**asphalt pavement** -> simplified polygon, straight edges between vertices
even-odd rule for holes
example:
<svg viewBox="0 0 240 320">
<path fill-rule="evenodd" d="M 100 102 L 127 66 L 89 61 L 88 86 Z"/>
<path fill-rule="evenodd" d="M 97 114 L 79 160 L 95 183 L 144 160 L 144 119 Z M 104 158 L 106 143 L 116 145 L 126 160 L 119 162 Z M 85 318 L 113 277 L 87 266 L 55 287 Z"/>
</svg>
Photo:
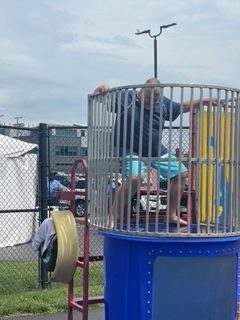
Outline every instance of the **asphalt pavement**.
<svg viewBox="0 0 240 320">
<path fill-rule="evenodd" d="M 6 317 L 2 318 L 2 320 L 67 320 L 67 313 L 65 312 L 61 313 L 51 314 L 31 315 L 33 316 L 28 315 L 26 316 Z M 102 308 L 96 308 L 98 309 L 89 310 L 88 319 L 89 320 L 104 320 L 104 309 Z M 74 313 L 73 320 L 82 320 L 82 315 L 80 312 L 76 311 L 74 311 Z"/>
</svg>

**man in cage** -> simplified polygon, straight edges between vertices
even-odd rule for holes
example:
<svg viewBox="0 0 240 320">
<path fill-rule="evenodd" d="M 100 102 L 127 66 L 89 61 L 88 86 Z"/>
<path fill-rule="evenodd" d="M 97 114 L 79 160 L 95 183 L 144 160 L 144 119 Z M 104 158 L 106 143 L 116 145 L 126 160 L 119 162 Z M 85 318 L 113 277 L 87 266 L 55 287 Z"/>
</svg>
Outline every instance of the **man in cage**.
<svg viewBox="0 0 240 320">
<path fill-rule="evenodd" d="M 123 169 L 125 180 L 115 196 L 114 202 L 109 214 L 109 228 L 114 228 L 114 214 L 119 214 L 124 206 L 126 206 L 128 199 L 128 194 L 131 189 L 131 197 L 133 197 L 137 190 L 139 177 L 139 172 L 142 184 L 144 177 L 146 164 L 142 159 L 149 157 L 149 145 L 151 148 L 150 153 L 151 158 L 161 157 L 161 161 L 151 159 L 151 167 L 157 170 L 166 181 L 170 175 L 170 200 L 168 205 L 169 219 L 169 223 L 179 223 L 183 225 L 188 225 L 185 220 L 177 216 L 177 206 L 179 194 L 181 195 L 184 189 L 188 173 L 188 171 L 184 164 L 174 155 L 169 153 L 166 147 L 162 143 L 161 138 L 165 121 L 173 121 L 177 119 L 180 114 L 182 108 L 182 113 L 189 112 L 191 107 L 195 108 L 200 106 L 200 103 L 205 104 L 209 104 L 209 99 L 186 101 L 179 103 L 171 100 L 164 96 L 161 96 L 161 91 L 159 80 L 155 78 L 150 78 L 144 83 L 147 85 L 153 85 L 142 89 L 134 95 L 134 91 L 128 91 L 127 100 L 127 108 L 124 94 L 121 103 L 116 102 L 115 107 L 113 109 L 117 117 L 120 117 L 120 122 L 116 117 L 115 124 L 114 144 L 119 146 L 119 156 L 122 157 L 124 148 L 126 151 L 126 156 Z M 110 88 L 106 85 L 101 85 L 94 91 L 102 94 L 106 94 Z M 133 122 L 134 124 L 132 147 L 131 146 L 131 128 Z M 124 141 L 124 123 L 128 124 L 125 127 L 128 133 L 125 133 L 126 141 Z M 215 104 L 217 98 L 212 98 L 210 103 Z M 142 130 L 142 139 L 140 147 L 139 137 Z M 143 103 L 143 115 L 141 119 L 141 106 Z M 178 179 L 180 179 L 180 193 L 179 190 L 179 184 Z M 131 176 L 131 188 L 129 178 Z M 130 164 L 130 154 L 132 160 Z M 121 111 L 118 110 L 120 105 Z M 150 145 L 149 141 L 153 142 Z M 117 123 L 119 124 L 117 129 Z"/>
</svg>

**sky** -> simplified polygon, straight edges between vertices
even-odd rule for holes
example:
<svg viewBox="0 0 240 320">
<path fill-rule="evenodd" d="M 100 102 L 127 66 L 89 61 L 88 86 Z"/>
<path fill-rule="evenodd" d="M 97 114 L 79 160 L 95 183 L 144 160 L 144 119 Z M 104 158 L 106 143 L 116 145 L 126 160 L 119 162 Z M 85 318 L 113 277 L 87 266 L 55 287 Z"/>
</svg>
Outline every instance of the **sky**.
<svg viewBox="0 0 240 320">
<path fill-rule="evenodd" d="M 158 73 L 160 81 L 164 83 L 196 83 L 240 88 L 240 40 L 239 36 L 240 24 L 240 0 L 234 0 L 125 0 L 6 0 L 0 0 L 0 123 L 13 124 L 21 121 L 26 125 L 35 125 L 41 122 L 45 123 L 71 125 L 76 123 L 87 125 L 87 97 L 98 85 L 105 83 L 112 87 L 126 85 L 140 84 L 153 75 L 153 40 L 147 35 L 135 36 L 136 30 L 151 29 L 152 34 L 158 33 L 160 25 L 175 23 L 178 25 L 164 30 L 157 39 L 158 59 Z"/>
</svg>

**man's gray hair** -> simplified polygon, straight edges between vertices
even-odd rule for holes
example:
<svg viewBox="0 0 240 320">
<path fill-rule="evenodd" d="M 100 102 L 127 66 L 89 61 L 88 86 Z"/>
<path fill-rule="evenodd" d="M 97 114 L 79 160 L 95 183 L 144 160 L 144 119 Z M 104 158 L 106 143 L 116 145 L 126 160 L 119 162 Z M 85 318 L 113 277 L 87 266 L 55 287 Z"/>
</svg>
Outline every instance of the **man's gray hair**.
<svg viewBox="0 0 240 320">
<path fill-rule="evenodd" d="M 160 82 L 157 78 L 153 77 L 151 78 L 150 78 L 144 83 L 149 84 L 160 84 Z"/>
</svg>

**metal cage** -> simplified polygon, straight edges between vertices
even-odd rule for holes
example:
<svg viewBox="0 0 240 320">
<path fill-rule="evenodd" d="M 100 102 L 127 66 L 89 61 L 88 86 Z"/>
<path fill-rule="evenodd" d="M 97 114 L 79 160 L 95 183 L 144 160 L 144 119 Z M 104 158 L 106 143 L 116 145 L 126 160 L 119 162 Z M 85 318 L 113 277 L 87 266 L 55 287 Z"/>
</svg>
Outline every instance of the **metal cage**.
<svg viewBox="0 0 240 320">
<path fill-rule="evenodd" d="M 239 90 L 232 88 L 187 84 L 145 84 L 141 85 L 125 86 L 111 89 L 105 94 L 96 93 L 89 95 L 88 126 L 89 130 L 88 149 L 88 211 L 90 224 L 106 231 L 138 235 L 164 237 L 168 236 L 187 237 L 225 236 L 240 235 L 239 214 L 239 143 L 240 135 Z M 182 163 L 187 169 L 187 181 L 182 186 Z M 176 208 L 176 218 L 172 220 L 171 201 Z M 161 93 L 155 102 L 157 89 Z M 173 163 L 175 167 L 175 175 L 171 172 Z M 172 187 L 174 180 L 176 188 L 174 194 Z M 162 166 L 166 167 L 163 175 Z M 185 110 L 187 105 L 189 112 Z M 179 109 L 177 113 L 176 105 Z"/>
</svg>

